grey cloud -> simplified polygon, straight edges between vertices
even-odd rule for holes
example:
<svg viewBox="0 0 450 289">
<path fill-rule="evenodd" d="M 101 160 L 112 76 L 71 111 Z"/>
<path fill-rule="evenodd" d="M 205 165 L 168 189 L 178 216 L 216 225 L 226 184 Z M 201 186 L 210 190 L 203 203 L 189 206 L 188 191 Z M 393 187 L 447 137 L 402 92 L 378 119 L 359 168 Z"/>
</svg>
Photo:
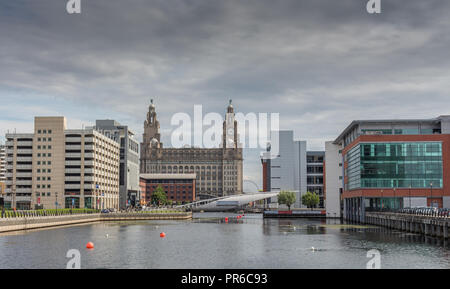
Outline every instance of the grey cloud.
<svg viewBox="0 0 450 289">
<path fill-rule="evenodd" d="M 82 15 L 67 15 L 64 0 L 35 0 L 0 1 L 0 99 L 14 104 L 14 98 L 4 96 L 16 89 L 32 92 L 19 98 L 22 104 L 38 105 L 34 92 L 46 99 L 46 106 L 54 98 L 72 103 L 74 111 L 84 111 L 86 106 L 98 108 L 134 128 L 138 135 L 142 132 L 142 124 L 150 97 L 155 96 L 163 129 L 170 130 L 169 120 L 173 113 L 183 111 L 192 113 L 192 104 L 204 104 L 204 111 L 223 112 L 228 98 L 233 98 L 238 110 L 244 112 L 280 112 L 282 129 L 295 129 L 296 137 L 309 140 L 313 149 L 319 149 L 321 141 L 334 138 L 352 119 L 394 117 L 430 117 L 448 113 L 450 80 L 450 18 L 450 2 L 443 0 L 382 0 L 382 14 L 370 15 L 365 12 L 366 0 L 260 0 L 238 1 L 160 0 L 144 1 L 82 0 Z M 257 177 L 258 157 L 253 155 L 247 174 Z M 4 132 L 9 121 L 2 122 Z"/>
</svg>

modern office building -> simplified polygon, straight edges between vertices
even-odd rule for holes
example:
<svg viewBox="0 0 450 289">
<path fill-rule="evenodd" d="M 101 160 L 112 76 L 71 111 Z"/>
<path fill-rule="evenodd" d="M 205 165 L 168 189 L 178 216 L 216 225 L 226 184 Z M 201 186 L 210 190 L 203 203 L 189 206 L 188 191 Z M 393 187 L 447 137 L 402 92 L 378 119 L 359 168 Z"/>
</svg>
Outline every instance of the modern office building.
<svg viewBox="0 0 450 289">
<path fill-rule="evenodd" d="M 441 116 L 433 119 L 379 120 L 354 120 L 333 142 L 334 150 L 340 150 L 342 155 L 343 173 L 343 188 L 344 218 L 354 220 L 364 221 L 365 210 L 393 209 L 419 206 L 450 207 L 450 116 Z M 332 169 L 339 171 L 339 167 L 332 168 L 326 165 L 327 172 Z"/>
<path fill-rule="evenodd" d="M 306 149 L 306 141 L 294 141 L 293 131 L 289 130 L 282 130 L 277 132 L 271 132 L 271 143 L 266 152 L 261 155 L 261 159 L 263 170 L 263 190 L 267 192 L 274 192 L 286 190 L 296 192 L 296 201 L 293 207 L 298 208 L 304 207 L 301 202 L 302 195 L 308 191 L 315 192 L 320 196 L 320 207 L 323 207 L 325 200 L 325 196 L 323 188 L 323 178 L 324 152 L 318 151 L 312 151 L 308 152 Z M 272 202 L 277 201 L 274 197 Z"/>
<path fill-rule="evenodd" d="M 188 203 L 194 201 L 196 198 L 195 190 L 196 184 L 196 174 L 140 174 L 140 182 L 142 197 L 146 204 L 150 204 L 152 199 L 152 195 L 159 185 L 162 187 L 166 194 L 167 199 L 175 203 Z"/>
<path fill-rule="evenodd" d="M 5 207 L 21 209 L 66 207 L 67 208 L 118 208 L 119 176 L 119 143 L 92 129 L 68 130 L 65 117 L 35 117 L 34 126 L 34 133 L 26 134 L 6 134 L 7 173 Z"/>
<path fill-rule="evenodd" d="M 321 208 L 325 208 L 325 198 L 326 200 L 324 189 L 324 169 L 325 151 L 307 151 L 306 156 L 306 160 L 307 168 L 306 172 L 307 182 L 307 191 L 315 193 L 319 196 L 320 201 L 318 207 Z"/>
<path fill-rule="evenodd" d="M 196 148 L 192 147 L 178 148 L 164 148 L 160 138 L 160 125 L 157 117 L 155 105 L 151 103 L 144 125 L 143 143 L 141 143 L 140 156 L 140 174 L 196 174 L 196 187 L 195 191 L 198 198 L 206 198 L 238 194 L 242 194 L 243 182 L 243 158 L 242 149 L 238 145 L 237 121 L 235 119 L 235 115 L 233 106 L 230 100 L 223 125 L 223 133 L 222 144 L 220 148 Z"/>
<path fill-rule="evenodd" d="M 122 125 L 114 120 L 97 120 L 94 128 L 96 130 L 120 143 L 120 149 L 119 190 L 119 207 L 123 209 L 129 206 L 135 206 L 139 201 L 140 196 L 139 177 L 139 144 L 134 137 L 135 134 L 127 127 L 129 126 Z"/>
</svg>

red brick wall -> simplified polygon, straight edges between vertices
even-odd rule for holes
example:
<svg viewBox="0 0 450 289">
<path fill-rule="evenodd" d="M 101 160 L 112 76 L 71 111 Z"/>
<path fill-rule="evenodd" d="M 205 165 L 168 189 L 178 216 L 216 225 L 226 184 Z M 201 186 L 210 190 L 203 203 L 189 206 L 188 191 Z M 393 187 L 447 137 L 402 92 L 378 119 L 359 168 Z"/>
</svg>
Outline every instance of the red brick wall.
<svg viewBox="0 0 450 289">
<path fill-rule="evenodd" d="M 262 162 L 263 174 L 263 191 L 266 192 L 268 191 L 267 177 L 267 173 L 268 165 L 266 161 L 264 161 Z"/>
<path fill-rule="evenodd" d="M 165 192 L 166 190 L 167 199 L 176 202 L 191 202 L 195 200 L 195 180 L 191 180 L 184 183 L 172 183 L 166 182 L 158 184 L 150 183 L 149 180 L 144 179 L 140 178 L 140 183 L 142 195 L 146 203 L 151 202 L 152 195 L 154 191 L 160 184 L 163 188 Z M 185 190 L 185 194 L 181 193 Z M 184 195 L 187 198 L 183 198 Z M 183 185 L 185 187 L 183 190 Z"/>
</svg>

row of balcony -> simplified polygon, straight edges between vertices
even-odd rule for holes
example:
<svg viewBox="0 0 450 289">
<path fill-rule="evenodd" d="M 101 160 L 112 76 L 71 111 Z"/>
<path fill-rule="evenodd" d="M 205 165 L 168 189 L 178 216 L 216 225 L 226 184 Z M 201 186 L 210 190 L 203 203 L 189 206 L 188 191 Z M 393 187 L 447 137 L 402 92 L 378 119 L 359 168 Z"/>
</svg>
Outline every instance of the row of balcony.
<svg viewBox="0 0 450 289">
<path fill-rule="evenodd" d="M 81 153 L 77 152 L 79 153 L 67 153 L 66 152 L 65 157 L 70 158 L 81 158 Z M 84 156 L 84 158 L 94 158 L 94 153 L 85 153 Z"/>
<path fill-rule="evenodd" d="M 32 176 L 32 172 L 17 172 L 16 175 L 17 178 L 24 178 L 26 177 L 31 178 Z M 11 175 L 9 176 L 12 177 L 12 173 L 7 173 Z"/>
<path fill-rule="evenodd" d="M 18 186 L 26 185 L 27 186 L 31 186 L 32 184 L 32 180 L 16 180 L 15 183 Z M 8 185 L 13 185 L 13 181 L 11 180 L 6 180 L 5 184 Z"/>
<path fill-rule="evenodd" d="M 81 150 L 81 144 L 67 144 L 65 147 L 66 150 Z M 84 148 L 84 150 L 94 150 L 94 145 L 85 145 Z"/>
<path fill-rule="evenodd" d="M 84 190 L 93 190 L 97 189 L 96 184 L 65 184 L 65 189 L 74 190 L 79 190 L 83 185 Z M 112 186 L 99 185 L 99 190 L 103 190 L 109 187 L 115 187 L 111 185 Z"/>
<path fill-rule="evenodd" d="M 81 174 L 81 168 L 66 168 L 65 171 L 65 173 L 72 174 Z M 84 173 L 87 174 L 92 174 L 94 173 L 94 169 L 92 168 L 84 168 Z"/>
<path fill-rule="evenodd" d="M 19 146 L 33 146 L 33 142 L 31 141 L 18 141 L 17 144 Z M 5 144 L 8 147 L 10 147 L 14 146 L 14 141 L 6 141 Z"/>
<path fill-rule="evenodd" d="M 18 202 L 27 201 L 31 201 L 31 195 L 29 196 L 15 196 L 15 201 Z M 12 202 L 14 198 L 13 196 L 5 196 L 4 199 L 4 201 L 7 201 Z"/>
<path fill-rule="evenodd" d="M 15 192 L 18 193 L 27 193 L 31 194 L 32 190 L 32 188 L 16 188 Z M 6 188 L 5 191 L 5 193 L 12 193 L 12 189 L 10 188 Z"/>
<path fill-rule="evenodd" d="M 65 176 L 65 180 L 68 181 L 79 181 L 77 182 L 81 181 L 81 176 Z M 94 181 L 94 177 L 92 176 L 84 176 L 84 181 L 86 181 L 90 182 Z"/>
<path fill-rule="evenodd" d="M 70 136 L 69 138 L 68 135 L 65 139 L 66 142 L 76 142 L 80 143 L 82 139 L 81 137 L 74 137 Z M 85 143 L 92 143 L 94 142 L 94 138 L 92 137 L 85 137 L 84 140 Z"/>
</svg>

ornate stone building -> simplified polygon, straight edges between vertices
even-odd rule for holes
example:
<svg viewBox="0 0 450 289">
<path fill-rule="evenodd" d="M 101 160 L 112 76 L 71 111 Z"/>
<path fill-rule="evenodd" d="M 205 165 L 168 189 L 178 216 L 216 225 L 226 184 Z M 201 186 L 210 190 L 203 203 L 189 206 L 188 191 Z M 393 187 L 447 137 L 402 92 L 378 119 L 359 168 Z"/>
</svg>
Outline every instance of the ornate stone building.
<svg viewBox="0 0 450 289">
<path fill-rule="evenodd" d="M 160 140 L 160 126 L 153 101 L 151 102 L 144 125 L 143 141 L 141 145 L 140 170 L 141 174 L 196 174 L 196 193 L 197 199 L 202 198 L 221 196 L 237 194 L 241 194 L 243 186 L 243 158 L 242 149 L 238 145 L 238 137 L 237 122 L 235 119 L 234 109 L 230 101 L 223 125 L 223 138 L 221 148 L 164 148 Z"/>
</svg>

